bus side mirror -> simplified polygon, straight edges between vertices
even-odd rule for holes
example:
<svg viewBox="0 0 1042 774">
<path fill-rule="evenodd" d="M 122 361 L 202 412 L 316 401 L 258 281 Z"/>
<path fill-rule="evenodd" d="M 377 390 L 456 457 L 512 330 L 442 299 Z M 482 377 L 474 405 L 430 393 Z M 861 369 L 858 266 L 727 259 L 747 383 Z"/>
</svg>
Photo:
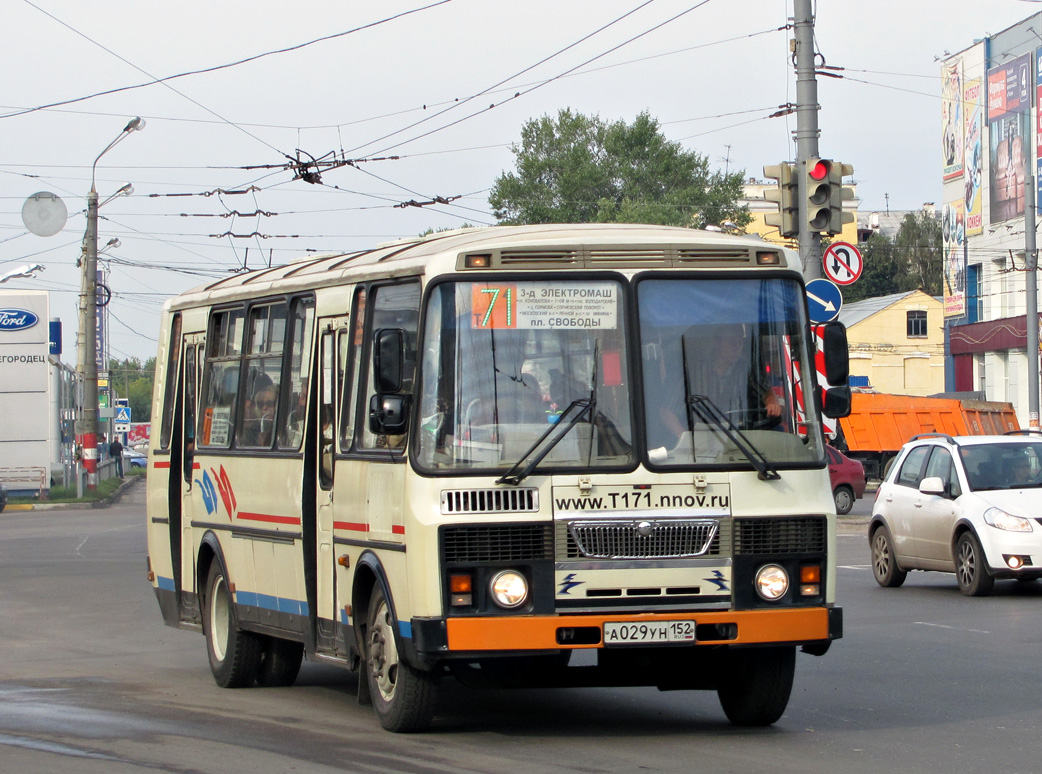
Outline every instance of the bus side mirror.
<svg viewBox="0 0 1042 774">
<path fill-rule="evenodd" d="M 397 393 L 401 390 L 403 377 L 405 342 L 405 332 L 401 329 L 380 329 L 375 335 L 373 354 L 374 388 L 378 394 L 391 393 Z"/>
<path fill-rule="evenodd" d="M 847 338 L 845 326 L 841 323 L 832 322 L 825 324 L 823 332 L 823 350 L 826 379 L 830 385 L 846 386 L 849 375 L 849 359 Z"/>
<path fill-rule="evenodd" d="M 384 394 L 376 394 L 371 397 L 369 407 L 369 429 L 371 433 L 378 435 L 401 435 L 406 432 L 410 405 L 410 396 L 406 395 Z"/>
<path fill-rule="evenodd" d="M 851 389 L 847 386 L 841 386 L 839 387 L 830 387 L 825 391 L 822 412 L 826 417 L 833 418 L 840 418 L 848 416 L 851 410 Z"/>
</svg>

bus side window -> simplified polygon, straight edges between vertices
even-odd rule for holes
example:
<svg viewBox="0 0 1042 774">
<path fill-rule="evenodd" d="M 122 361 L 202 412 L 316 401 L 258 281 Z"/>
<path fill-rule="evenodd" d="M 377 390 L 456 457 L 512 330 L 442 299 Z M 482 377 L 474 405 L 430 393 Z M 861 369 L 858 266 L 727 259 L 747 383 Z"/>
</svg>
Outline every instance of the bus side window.
<svg viewBox="0 0 1042 774">
<path fill-rule="evenodd" d="M 239 447 L 244 446 L 266 448 L 271 447 L 278 418 L 286 413 L 286 406 L 280 406 L 280 389 L 288 311 L 286 302 L 251 306 L 249 313 L 248 342 L 244 360 L 246 381 L 243 397 L 242 416 L 237 428 L 236 443 Z"/>
<path fill-rule="evenodd" d="M 366 332 L 370 362 L 365 365 L 367 376 L 365 385 L 366 393 L 362 406 L 369 406 L 371 398 L 376 394 L 375 375 L 373 371 L 372 344 L 375 332 L 384 329 L 399 329 L 404 331 L 404 365 L 400 395 L 410 395 L 413 388 L 415 370 L 419 309 L 421 290 L 418 282 L 397 285 L 379 286 L 372 290 L 372 313 Z M 404 445 L 406 435 L 377 435 L 370 432 L 367 423 L 362 424 L 362 449 L 401 449 Z"/>
<path fill-rule="evenodd" d="M 282 448 L 299 448 L 303 433 L 307 402 L 309 395 L 309 375 L 314 331 L 314 300 L 309 298 L 300 298 L 293 302 L 291 314 L 287 355 L 289 367 L 281 398 L 282 410 L 279 414 L 278 445 Z"/>
<path fill-rule="evenodd" d="M 206 351 L 204 398 L 199 417 L 200 427 L 196 440 L 198 447 L 211 447 L 228 448 L 231 442 L 239 385 L 244 322 L 243 309 L 238 308 L 215 312 L 211 318 Z"/>
</svg>

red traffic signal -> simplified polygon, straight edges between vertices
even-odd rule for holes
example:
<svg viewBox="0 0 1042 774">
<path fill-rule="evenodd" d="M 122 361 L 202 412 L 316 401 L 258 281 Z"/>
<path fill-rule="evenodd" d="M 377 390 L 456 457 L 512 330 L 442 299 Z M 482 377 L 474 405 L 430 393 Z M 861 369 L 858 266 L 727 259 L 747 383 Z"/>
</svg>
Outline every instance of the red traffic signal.
<svg viewBox="0 0 1042 774">
<path fill-rule="evenodd" d="M 820 159 L 811 159 L 808 163 L 807 175 L 814 181 L 822 181 L 827 179 L 831 170 L 831 164 L 829 161 Z"/>
</svg>

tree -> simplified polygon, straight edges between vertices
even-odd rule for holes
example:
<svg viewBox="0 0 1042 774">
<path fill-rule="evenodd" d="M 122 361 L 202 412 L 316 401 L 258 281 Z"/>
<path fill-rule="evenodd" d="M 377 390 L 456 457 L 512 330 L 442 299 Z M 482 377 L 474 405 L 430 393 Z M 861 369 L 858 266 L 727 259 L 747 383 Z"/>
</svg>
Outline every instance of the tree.
<svg viewBox="0 0 1042 774">
<path fill-rule="evenodd" d="M 489 200 L 499 224 L 619 222 L 701 227 L 730 220 L 741 227 L 752 220 L 747 208 L 737 203 L 742 195 L 743 171 L 727 174 L 709 171 L 708 158 L 664 138 L 656 120 L 642 112 L 630 126 L 622 121 L 609 123 L 562 108 L 555 120 L 547 116 L 524 123 L 521 143 L 512 147 L 516 158 L 516 172 L 506 172 L 495 181 Z"/>
<path fill-rule="evenodd" d="M 114 359 L 109 360 L 110 385 L 115 395 L 120 398 L 128 398 L 132 416 L 135 422 L 149 422 L 150 418 L 156 359 L 150 357 L 144 365 L 136 358 L 130 358 L 121 361 Z"/>
<path fill-rule="evenodd" d="M 895 246 L 907 267 L 910 280 L 909 290 L 917 288 L 930 295 L 936 296 L 943 294 L 943 254 L 941 224 L 938 219 L 931 216 L 923 210 L 905 215 L 895 240 Z"/>
<path fill-rule="evenodd" d="M 894 239 L 881 234 L 873 235 L 860 247 L 864 269 L 860 279 L 842 291 L 846 303 L 918 289 L 932 296 L 942 295 L 942 261 L 941 226 L 938 220 L 924 211 L 906 214 Z"/>
</svg>

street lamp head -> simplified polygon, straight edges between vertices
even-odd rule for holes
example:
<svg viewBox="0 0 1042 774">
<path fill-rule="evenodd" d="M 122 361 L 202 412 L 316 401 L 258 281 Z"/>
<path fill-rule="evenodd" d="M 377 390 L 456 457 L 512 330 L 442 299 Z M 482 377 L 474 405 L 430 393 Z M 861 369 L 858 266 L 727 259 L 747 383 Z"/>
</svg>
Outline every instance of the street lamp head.
<svg viewBox="0 0 1042 774">
<path fill-rule="evenodd" d="M 129 121 L 123 131 L 125 133 L 143 130 L 146 122 L 140 117 L 135 117 Z"/>
<path fill-rule="evenodd" d="M 119 238 L 113 237 L 107 243 L 105 247 L 108 248 L 118 248 L 121 246 L 121 242 Z"/>
<path fill-rule="evenodd" d="M 117 190 L 115 196 L 129 196 L 134 193 L 134 189 L 132 183 L 127 183 Z"/>
</svg>

